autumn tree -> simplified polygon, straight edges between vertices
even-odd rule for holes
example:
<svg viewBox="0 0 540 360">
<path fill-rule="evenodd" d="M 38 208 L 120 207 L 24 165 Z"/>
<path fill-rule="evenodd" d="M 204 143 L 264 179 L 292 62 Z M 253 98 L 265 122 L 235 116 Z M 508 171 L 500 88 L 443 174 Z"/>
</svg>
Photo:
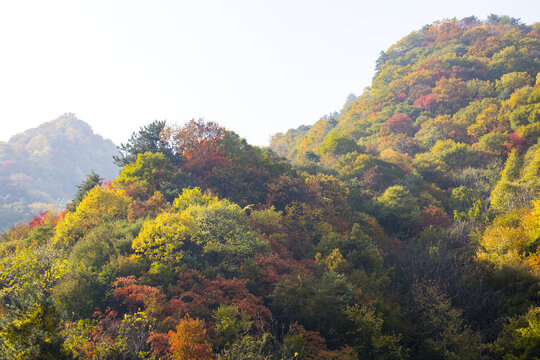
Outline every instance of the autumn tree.
<svg viewBox="0 0 540 360">
<path fill-rule="evenodd" d="M 175 330 L 168 333 L 170 347 L 169 349 L 171 360 L 212 360 L 212 351 L 204 321 L 197 319 L 193 319 L 187 315 L 182 319 L 180 320 Z"/>
</svg>

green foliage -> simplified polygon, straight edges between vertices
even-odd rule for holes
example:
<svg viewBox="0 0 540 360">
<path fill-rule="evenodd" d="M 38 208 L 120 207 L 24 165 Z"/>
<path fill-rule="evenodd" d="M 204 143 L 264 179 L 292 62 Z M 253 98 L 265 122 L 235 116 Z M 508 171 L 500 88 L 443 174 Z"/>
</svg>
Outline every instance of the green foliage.
<svg viewBox="0 0 540 360">
<path fill-rule="evenodd" d="M 404 187 L 400 185 L 395 185 L 386 189 L 382 195 L 377 198 L 377 203 L 379 207 L 379 217 L 382 225 L 394 233 L 406 233 L 411 231 L 413 227 L 419 224 L 420 220 L 420 210 L 416 198 Z"/>
<path fill-rule="evenodd" d="M 336 136 L 330 135 L 321 145 L 319 149 L 321 154 L 330 154 L 336 156 L 340 155 L 344 155 L 359 150 L 357 143 L 354 139 L 344 136 Z"/>
<path fill-rule="evenodd" d="M 477 159 L 475 152 L 470 149 L 466 144 L 454 142 L 452 139 L 442 141 L 438 141 L 431 150 L 431 154 L 434 158 L 439 160 L 446 164 L 452 168 L 456 168 L 476 165 Z"/>
<path fill-rule="evenodd" d="M 206 206 L 210 204 L 218 201 L 217 197 L 211 196 L 212 195 L 203 194 L 200 189 L 196 187 L 192 189 L 183 189 L 182 194 L 175 199 L 173 203 L 173 209 L 178 212 L 182 212 L 191 206 L 199 205 L 202 206 Z"/>
<path fill-rule="evenodd" d="M 142 230 L 133 242 L 133 249 L 138 253 L 152 260 L 172 264 L 177 264 L 182 261 L 196 268 L 211 264 L 219 264 L 218 268 L 227 271 L 233 271 L 243 261 L 257 254 L 268 250 L 268 245 L 250 225 L 248 217 L 238 205 L 203 194 L 196 188 L 191 190 L 185 189 L 182 195 L 175 200 L 173 207 L 176 212 L 165 212 L 157 216 L 155 220 L 150 220 L 144 223 Z"/>
<path fill-rule="evenodd" d="M 276 284 L 272 297 L 271 310 L 278 320 L 297 321 L 305 325 L 308 330 L 314 330 L 319 332 L 330 340 L 329 344 L 333 346 L 342 345 L 346 335 L 347 327 L 343 310 L 354 302 L 356 296 L 353 287 L 344 276 L 333 271 L 323 273 L 320 278 L 299 278 L 292 282 L 283 282 Z"/>
<path fill-rule="evenodd" d="M 382 333 L 384 321 L 381 316 L 375 312 L 375 309 L 366 306 L 356 305 L 345 308 L 345 313 L 348 319 L 352 324 L 350 334 L 353 338 L 353 342 L 356 350 L 360 357 L 364 358 L 383 359 L 393 359 L 400 360 L 409 358 L 409 350 L 401 344 L 401 336 L 392 334 L 388 336 Z"/>
<path fill-rule="evenodd" d="M 180 128 L 157 121 L 135 133 L 115 160 L 123 169 L 115 181 L 100 183 L 100 177 L 93 172 L 81 186 L 68 212 L 45 212 L 0 234 L 0 358 L 63 358 L 98 359 L 303 359 L 307 360 L 400 359 L 527 359 L 537 357 L 540 255 L 540 153 L 537 141 L 540 134 L 539 49 L 538 25 L 527 26 L 510 17 L 490 16 L 486 22 L 473 18 L 447 20 L 426 26 L 401 40 L 380 55 L 373 84 L 358 97 L 350 97 L 341 112 L 327 115 L 314 124 L 274 135 L 270 149 L 253 146 L 216 123 L 192 120 Z M 25 170 L 40 162 L 50 163 L 51 138 L 37 131 L 0 144 L 0 215 L 13 208 L 22 214 L 30 212 L 23 200 L 50 202 L 40 186 L 30 190 L 40 178 Z M 66 119 L 52 124 L 70 135 L 76 122 Z M 18 145 L 35 161 L 29 163 L 16 150 Z M 48 206 L 33 204 L 32 209 Z"/>
<path fill-rule="evenodd" d="M 220 344 L 223 346 L 230 346 L 243 337 L 251 330 L 252 322 L 247 314 L 240 312 L 237 307 L 233 305 L 229 306 L 221 305 L 214 313 L 213 317 L 215 322 L 214 329 L 220 340 Z"/>
<path fill-rule="evenodd" d="M 139 131 L 133 133 L 126 144 L 121 144 L 119 148 L 120 152 L 120 155 L 114 157 L 114 161 L 119 167 L 123 167 L 128 164 L 135 162 L 139 154 L 148 153 L 161 153 L 172 162 L 177 161 L 172 149 L 168 143 L 161 137 L 161 133 L 165 125 L 165 121 L 160 121 L 156 120 L 148 125 L 141 127 Z"/>
<path fill-rule="evenodd" d="M 538 359 L 540 350 L 540 307 L 533 307 L 526 314 L 512 318 L 505 324 L 496 341 L 492 344 L 490 344 L 488 348 L 493 359 L 506 359 L 513 360 Z"/>
<path fill-rule="evenodd" d="M 439 288 L 436 283 L 425 281 L 413 284 L 411 291 L 411 304 L 408 311 L 409 320 L 415 325 L 410 335 L 413 339 L 413 349 L 416 353 L 418 359 L 432 359 L 436 358 L 449 359 L 477 359 L 482 350 L 479 336 L 470 329 L 463 321 L 461 311 L 452 307 L 450 299 Z"/>
<path fill-rule="evenodd" d="M 165 179 L 169 179 L 172 175 L 169 161 L 162 153 L 155 153 L 147 152 L 138 154 L 135 162 L 127 164 L 120 173 L 113 183 L 116 185 L 134 185 L 142 187 L 147 194 L 151 194 L 155 191 L 159 189 L 160 182 Z"/>
</svg>

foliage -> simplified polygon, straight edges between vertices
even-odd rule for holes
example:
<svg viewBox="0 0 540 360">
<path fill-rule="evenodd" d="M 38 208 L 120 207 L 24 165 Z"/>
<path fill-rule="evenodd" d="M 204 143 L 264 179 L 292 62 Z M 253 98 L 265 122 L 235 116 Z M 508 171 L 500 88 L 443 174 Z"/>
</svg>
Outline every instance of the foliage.
<svg viewBox="0 0 540 360">
<path fill-rule="evenodd" d="M 85 181 L 86 174 L 90 174 L 96 182 L 95 172 L 108 179 L 114 177 L 118 172 L 111 159 L 117 152 L 116 146 L 110 141 L 94 133 L 88 124 L 76 118 L 74 114 L 68 113 L 34 128 L 13 136 L 6 142 L 0 142 L 0 231 L 4 231 L 21 221 L 27 221 L 41 211 L 58 209 L 62 208 L 76 195 L 72 203 L 75 207 L 85 191 L 94 186 L 89 186 L 78 191 L 77 187 Z"/>
<path fill-rule="evenodd" d="M 81 186 L 71 206 L 64 212 L 47 211 L 0 234 L 0 358 L 161 359 L 483 359 L 526 359 L 538 357 L 538 335 L 540 207 L 540 155 L 539 24 L 528 26 L 513 18 L 491 15 L 485 22 L 473 17 L 436 22 L 408 35 L 380 55 L 372 84 L 359 96 L 350 96 L 341 112 L 326 115 L 312 126 L 304 126 L 274 135 L 270 149 L 253 146 L 217 123 L 193 120 L 180 127 L 157 121 L 135 132 L 116 159 L 122 170 L 115 180 L 104 182 L 93 172 Z M 0 189 L 19 199 L 17 189 L 30 184 L 12 147 L 0 143 Z M 48 141 L 40 137 L 27 150 Z"/>
<path fill-rule="evenodd" d="M 66 213 L 59 222 L 56 229 L 56 233 L 53 240 L 53 244 L 58 247 L 67 247 L 72 245 L 99 223 L 104 222 L 122 219 L 126 218 L 129 204 L 131 200 L 122 190 L 111 188 L 105 188 L 97 186 L 88 192 L 77 208 L 75 212 Z"/>
<path fill-rule="evenodd" d="M 208 360 L 212 359 L 212 349 L 208 341 L 207 333 L 204 322 L 199 319 L 192 319 L 187 316 L 183 320 L 182 318 L 176 328 L 176 331 L 169 332 L 170 351 L 171 359 L 174 360 Z"/>
</svg>

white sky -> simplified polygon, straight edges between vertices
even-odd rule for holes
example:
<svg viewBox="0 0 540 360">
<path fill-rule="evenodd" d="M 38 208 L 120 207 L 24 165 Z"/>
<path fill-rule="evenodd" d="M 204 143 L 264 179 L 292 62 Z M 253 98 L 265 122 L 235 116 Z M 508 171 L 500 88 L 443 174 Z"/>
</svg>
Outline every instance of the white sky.
<svg viewBox="0 0 540 360">
<path fill-rule="evenodd" d="M 247 138 L 251 144 L 265 145 L 273 133 L 306 124 L 312 124 L 324 114 L 340 110 L 349 92 L 359 94 L 371 81 L 378 54 L 412 31 L 436 20 L 474 15 L 484 20 L 491 13 L 516 17 L 528 24 L 540 21 L 540 1 L 532 0 L 477 1 L 469 0 L 422 1 L 282 0 L 167 1 L 163 0 L 64 0 L 0 0 L 0 141 L 70 111 L 90 124 L 96 132 L 118 143 L 126 141 L 132 132 L 156 119 L 179 123 L 195 118 L 215 121 Z"/>
</svg>

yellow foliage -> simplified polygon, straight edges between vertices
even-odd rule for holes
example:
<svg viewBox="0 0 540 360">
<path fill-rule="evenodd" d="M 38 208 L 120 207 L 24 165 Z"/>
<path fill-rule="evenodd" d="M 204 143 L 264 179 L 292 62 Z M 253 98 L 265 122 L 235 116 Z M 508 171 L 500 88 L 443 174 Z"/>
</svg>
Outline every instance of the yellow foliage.
<svg viewBox="0 0 540 360">
<path fill-rule="evenodd" d="M 522 209 L 503 215 L 498 216 L 494 221 L 492 225 L 486 229 L 482 237 L 477 255 L 477 259 L 488 261 L 499 267 L 508 266 L 514 268 L 525 269 L 534 274 L 540 274 L 540 252 L 538 246 L 538 241 L 540 233 L 540 201 L 534 201 L 534 209 Z"/>
<path fill-rule="evenodd" d="M 67 260 L 57 259 L 58 254 L 51 248 L 44 247 L 37 249 L 32 249 L 24 248 L 11 255 L 0 260 L 0 282 L 3 286 L 0 290 L 0 297 L 9 296 L 20 296 L 22 292 L 29 291 L 50 291 L 55 282 L 65 274 L 67 266 Z"/>
<path fill-rule="evenodd" d="M 345 260 L 342 255 L 339 249 L 335 247 L 329 255 L 324 258 L 322 258 L 321 254 L 317 253 L 315 256 L 316 263 L 325 267 L 327 270 L 336 271 L 338 268 Z"/>
<path fill-rule="evenodd" d="M 123 190 L 114 188 L 108 189 L 97 186 L 88 192 L 77 208 L 73 213 L 68 212 L 59 222 L 56 228 L 56 233 L 53 240 L 53 245 L 60 247 L 66 247 L 74 244 L 78 239 L 87 234 L 90 229 L 103 222 L 127 218 L 128 207 L 132 199 L 124 193 Z"/>
<path fill-rule="evenodd" d="M 165 212 L 157 216 L 155 220 L 145 222 L 142 229 L 137 237 L 133 241 L 132 246 L 136 253 L 143 255 L 153 260 L 165 262 L 176 262 L 182 260 L 183 254 L 180 249 L 189 235 L 195 231 L 196 227 L 195 221 L 189 213 L 185 212 L 178 213 Z"/>
<path fill-rule="evenodd" d="M 499 110 L 497 105 L 492 104 L 481 112 L 477 117 L 475 123 L 469 126 L 467 130 L 468 134 L 476 138 L 478 138 L 494 129 L 498 126 L 498 120 Z"/>
<path fill-rule="evenodd" d="M 193 205 L 200 205 L 204 206 L 218 201 L 218 198 L 215 196 L 204 194 L 201 192 L 200 188 L 196 187 L 191 189 L 184 188 L 182 194 L 180 195 L 174 200 L 173 205 L 174 210 L 179 212 L 184 210 Z"/>
</svg>

